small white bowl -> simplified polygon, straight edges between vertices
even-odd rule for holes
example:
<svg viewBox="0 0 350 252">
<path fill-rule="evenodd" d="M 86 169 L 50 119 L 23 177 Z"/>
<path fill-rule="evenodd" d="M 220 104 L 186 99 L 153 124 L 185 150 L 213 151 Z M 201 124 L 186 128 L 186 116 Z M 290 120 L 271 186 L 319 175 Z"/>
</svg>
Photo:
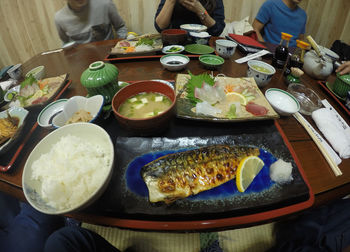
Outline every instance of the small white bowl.
<svg viewBox="0 0 350 252">
<path fill-rule="evenodd" d="M 270 81 L 272 77 L 275 73 L 276 71 L 274 67 L 262 61 L 256 60 L 249 60 L 247 64 L 248 64 L 247 76 L 250 77 L 254 77 L 255 80 L 258 86 L 261 88 L 265 87 Z M 256 68 L 256 67 L 261 68 L 263 68 L 269 72 L 265 72 Z"/>
<path fill-rule="evenodd" d="M 77 112 L 80 110 L 84 110 L 88 112 L 89 112 L 92 117 L 93 118 L 89 121 L 90 123 L 94 122 L 101 112 L 104 103 L 104 99 L 102 95 L 96 95 L 88 98 L 81 96 L 76 96 L 72 97 L 64 104 L 63 111 L 55 116 L 52 121 L 52 123 L 53 127 L 58 128 L 64 126 L 67 121 Z"/>
<path fill-rule="evenodd" d="M 180 29 L 185 30 L 189 33 L 190 32 L 202 32 L 207 30 L 207 27 L 203 25 L 199 24 L 182 24 L 181 26 L 180 24 Z"/>
<path fill-rule="evenodd" d="M 39 66 L 37 67 L 36 67 L 28 72 L 25 76 L 25 77 L 29 77 L 29 75 L 33 75 L 33 76 L 36 80 L 40 80 L 44 78 L 45 74 L 45 67 L 43 66 Z"/>
<path fill-rule="evenodd" d="M 208 32 L 191 32 L 189 33 L 191 38 L 192 38 L 193 42 L 197 44 L 202 44 L 207 45 L 211 36 Z"/>
<path fill-rule="evenodd" d="M 230 58 L 235 52 L 237 45 L 238 44 L 230 40 L 223 39 L 219 39 L 215 41 L 216 46 L 216 50 L 219 55 L 220 56 L 226 59 Z"/>
<path fill-rule="evenodd" d="M 169 55 L 165 55 L 161 57 L 160 61 L 164 68 L 165 68 L 170 71 L 178 71 L 184 69 L 189 62 L 191 60 L 187 56 L 179 54 L 171 54 Z"/>
<path fill-rule="evenodd" d="M 42 139 L 31 152 L 25 163 L 22 176 L 22 184 L 25 197 L 32 207 L 41 212 L 47 214 L 62 214 L 80 210 L 88 206 L 100 197 L 107 187 L 111 178 L 114 165 L 114 145 L 108 133 L 101 127 L 97 125 L 89 123 L 76 123 L 74 124 L 70 124 L 53 131 Z M 54 190 L 57 194 L 67 185 L 63 184 L 58 189 L 58 187 L 46 189 L 49 199 L 45 200 L 42 191 L 42 185 L 45 181 L 46 177 L 45 176 L 40 180 L 33 178 L 33 166 L 34 161 L 38 160 L 41 156 L 50 152 L 52 147 L 63 137 L 69 135 L 74 136 L 87 141 L 84 143 L 88 148 L 93 144 L 99 144 L 103 150 L 105 157 L 110 161 L 103 173 L 99 174 L 100 179 L 98 182 L 97 189 L 81 197 L 69 207 L 65 208 L 59 208 L 48 204 L 48 200 L 52 201 L 56 199 L 52 197 Z M 70 167 L 63 166 L 71 164 L 71 160 L 60 160 L 62 167 L 66 172 Z M 54 178 L 47 178 L 51 180 L 51 184 L 56 185 L 60 182 L 60 177 L 58 176 Z M 74 170 L 69 173 L 72 175 L 71 179 L 76 179 L 72 176 L 77 175 Z M 85 174 L 79 174 L 82 181 Z M 65 148 L 56 151 L 65 152 Z M 88 181 L 89 179 L 93 180 L 96 176 L 84 180 Z M 101 167 L 96 166 L 96 168 L 99 172 Z M 85 159 L 90 157 L 84 156 Z M 70 190 L 72 188 L 66 188 Z"/>
<path fill-rule="evenodd" d="M 44 128 L 49 128 L 47 129 L 53 128 L 53 123 L 52 125 L 53 118 L 63 111 L 64 105 L 67 103 L 68 99 L 59 99 L 47 105 L 39 114 L 37 118 L 38 125 Z"/>
<path fill-rule="evenodd" d="M 270 89 L 266 90 L 265 95 L 266 98 L 274 109 L 281 115 L 284 116 L 288 116 L 293 114 L 299 111 L 300 107 L 300 103 L 296 100 L 294 96 L 283 90 L 275 88 L 268 88 Z"/>
<path fill-rule="evenodd" d="M 22 74 L 22 67 L 21 69 L 22 64 L 17 64 L 13 66 L 7 71 L 7 72 L 9 76 L 13 79 L 18 80 L 21 78 Z"/>
<path fill-rule="evenodd" d="M 165 54 L 176 54 L 180 53 L 185 50 L 184 46 L 180 45 L 171 45 L 163 47 L 162 52 Z"/>
</svg>

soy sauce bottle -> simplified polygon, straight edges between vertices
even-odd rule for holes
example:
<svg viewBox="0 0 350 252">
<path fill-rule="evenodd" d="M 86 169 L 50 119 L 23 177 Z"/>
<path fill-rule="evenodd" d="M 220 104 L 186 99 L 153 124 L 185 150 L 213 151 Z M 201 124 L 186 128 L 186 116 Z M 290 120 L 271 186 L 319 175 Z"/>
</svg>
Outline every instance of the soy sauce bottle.
<svg viewBox="0 0 350 252">
<path fill-rule="evenodd" d="M 288 48 L 289 42 L 292 37 L 292 35 L 285 33 L 282 32 L 281 35 L 281 41 L 279 45 L 275 50 L 275 53 L 272 61 L 272 65 L 276 68 L 279 69 L 283 69 L 285 65 L 288 58 L 288 54 L 289 54 Z"/>
<path fill-rule="evenodd" d="M 284 73 L 286 76 L 291 73 L 291 68 L 294 67 L 301 69 L 303 68 L 305 51 L 306 50 L 309 48 L 310 48 L 310 44 L 306 42 L 300 40 L 296 40 L 297 46 L 297 47 L 289 59 L 287 65 L 286 69 Z"/>
</svg>

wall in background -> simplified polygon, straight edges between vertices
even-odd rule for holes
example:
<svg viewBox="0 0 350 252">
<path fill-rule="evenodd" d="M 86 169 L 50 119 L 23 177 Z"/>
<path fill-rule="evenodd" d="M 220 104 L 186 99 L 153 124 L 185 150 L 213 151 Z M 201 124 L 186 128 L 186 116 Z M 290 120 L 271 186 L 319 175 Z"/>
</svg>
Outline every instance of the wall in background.
<svg viewBox="0 0 350 252">
<path fill-rule="evenodd" d="M 0 68 L 9 65 L 24 62 L 33 56 L 44 51 L 59 48 L 61 43 L 57 34 L 53 19 L 55 12 L 65 4 L 66 0 L 0 0 L 1 7 L 0 10 Z M 316 41 L 321 45 L 329 47 L 337 38 L 346 43 L 350 43 L 350 0 L 305 0 L 299 5 L 305 9 L 308 15 L 306 34 L 311 34 Z M 133 31 L 141 34 L 155 31 L 153 24 L 154 22 L 154 16 L 159 0 L 114 0 L 121 15 L 124 19 L 128 27 L 129 31 Z M 238 21 L 249 15 L 251 23 L 264 0 L 223 0 L 225 7 L 226 22 Z"/>
</svg>

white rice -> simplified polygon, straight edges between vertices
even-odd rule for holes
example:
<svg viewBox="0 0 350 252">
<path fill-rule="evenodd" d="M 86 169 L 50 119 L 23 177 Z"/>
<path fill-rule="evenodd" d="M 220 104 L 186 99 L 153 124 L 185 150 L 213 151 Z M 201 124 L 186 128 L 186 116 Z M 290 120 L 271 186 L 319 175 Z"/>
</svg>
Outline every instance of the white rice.
<svg viewBox="0 0 350 252">
<path fill-rule="evenodd" d="M 290 162 L 286 162 L 281 159 L 278 160 L 270 166 L 270 178 L 277 183 L 281 184 L 285 183 L 290 182 L 293 180 L 292 174 L 292 170 L 293 168 L 291 163 Z"/>
<path fill-rule="evenodd" d="M 43 199 L 51 206 L 59 210 L 71 208 L 82 203 L 100 188 L 107 175 L 108 169 L 112 161 L 110 157 L 112 156 L 106 148 L 94 142 L 90 142 L 85 139 L 70 135 L 62 137 L 56 144 L 54 144 L 49 152 L 40 156 L 32 165 L 32 179 L 41 181 L 41 194 Z"/>
</svg>

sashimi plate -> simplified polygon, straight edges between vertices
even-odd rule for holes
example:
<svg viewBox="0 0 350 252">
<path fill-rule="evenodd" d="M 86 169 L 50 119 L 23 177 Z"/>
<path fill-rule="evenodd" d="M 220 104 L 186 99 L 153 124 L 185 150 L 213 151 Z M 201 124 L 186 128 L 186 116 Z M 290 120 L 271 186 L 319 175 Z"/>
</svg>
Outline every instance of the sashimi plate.
<svg viewBox="0 0 350 252">
<path fill-rule="evenodd" d="M 243 77 L 241 78 L 234 78 L 222 76 L 213 78 L 206 74 L 199 75 L 195 76 L 191 74 L 178 74 L 176 80 L 177 104 L 176 102 L 177 117 L 188 119 L 221 122 L 229 122 L 246 121 L 263 120 L 279 118 L 279 116 L 269 103 L 255 82 L 254 78 Z M 224 92 L 224 96 L 223 100 L 218 102 L 214 100 L 210 101 L 217 88 L 221 88 Z M 194 94 L 190 95 L 189 83 L 191 79 L 197 79 L 197 83 L 200 83 L 201 88 L 195 88 Z M 212 82 L 213 88 L 201 83 Z M 209 99 L 208 105 L 201 105 L 205 99 Z M 206 81 L 201 81 L 202 78 Z"/>
</svg>

